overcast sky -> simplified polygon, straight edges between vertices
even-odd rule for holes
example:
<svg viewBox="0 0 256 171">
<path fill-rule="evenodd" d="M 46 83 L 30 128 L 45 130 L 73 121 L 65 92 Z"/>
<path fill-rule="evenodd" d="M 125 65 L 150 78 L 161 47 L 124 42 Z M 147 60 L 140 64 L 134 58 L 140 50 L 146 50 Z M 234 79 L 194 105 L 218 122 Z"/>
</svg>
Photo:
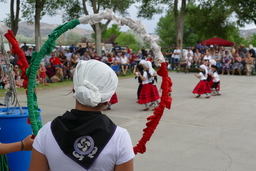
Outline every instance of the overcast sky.
<svg viewBox="0 0 256 171">
<path fill-rule="evenodd" d="M 148 33 L 155 33 L 155 30 L 158 22 L 161 16 L 164 16 L 164 14 L 160 15 L 155 15 L 152 20 L 147 20 L 139 18 L 136 17 L 137 13 L 137 10 L 134 4 L 128 10 L 128 11 L 130 14 L 130 16 L 126 16 L 127 18 L 131 18 L 135 20 L 141 20 L 141 21 L 145 26 L 146 24 L 146 29 Z M 62 24 L 62 22 L 61 15 L 59 15 L 52 17 L 44 16 L 41 21 L 49 24 Z M 9 10 L 9 3 L 0 3 L 1 4 L 0 11 L 0 21 L 2 21 L 5 17 L 6 19 L 6 13 L 10 13 Z M 253 24 L 246 25 L 246 27 L 240 29 L 249 29 L 256 28 L 254 24 L 252 23 Z M 92 30 L 91 26 L 88 24 L 86 25 L 79 25 L 79 27 L 87 29 Z M 127 31 L 129 28 L 126 26 L 122 26 L 121 29 L 123 31 Z"/>
</svg>

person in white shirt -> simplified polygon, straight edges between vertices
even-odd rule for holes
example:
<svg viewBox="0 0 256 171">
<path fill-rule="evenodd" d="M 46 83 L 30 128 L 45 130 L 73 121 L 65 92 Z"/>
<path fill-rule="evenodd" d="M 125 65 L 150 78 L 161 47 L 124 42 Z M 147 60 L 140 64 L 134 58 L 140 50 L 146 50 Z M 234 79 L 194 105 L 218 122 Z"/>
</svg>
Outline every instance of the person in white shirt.
<svg viewBox="0 0 256 171">
<path fill-rule="evenodd" d="M 174 55 L 174 70 L 177 66 L 177 64 L 179 68 L 180 66 L 179 62 L 180 60 L 180 54 L 181 52 L 178 46 L 176 46 L 176 48 L 173 53 Z"/>
<path fill-rule="evenodd" d="M 186 66 L 186 73 L 187 73 L 191 65 L 192 62 L 193 64 L 193 56 L 192 58 L 191 53 L 187 53 L 187 55 L 185 57 L 184 62 L 186 63 L 184 63 Z"/>
<path fill-rule="evenodd" d="M 127 130 L 116 125 L 104 114 L 100 113 L 108 103 L 112 96 L 115 92 L 118 84 L 118 79 L 114 71 L 107 65 L 100 61 L 94 60 L 85 61 L 81 60 L 76 66 L 73 78 L 74 85 L 73 92 L 73 96 L 76 101 L 75 109 L 65 112 L 65 114 L 56 118 L 42 127 L 38 133 L 33 144 L 32 156 L 29 171 L 82 171 L 86 170 L 93 171 L 133 171 L 133 159 L 135 155 L 133 149 L 131 139 Z"/>
<path fill-rule="evenodd" d="M 192 52 L 191 47 L 188 47 L 186 53 L 185 51 L 184 57 L 188 56 L 188 53 L 190 53 L 190 56 L 193 57 L 194 55 L 193 50 Z"/>
<path fill-rule="evenodd" d="M 129 60 L 128 57 L 125 56 L 125 52 L 122 52 L 122 55 L 120 59 L 121 67 L 122 73 L 123 71 L 123 76 L 125 76 L 127 71 L 128 71 L 129 64 Z"/>
<path fill-rule="evenodd" d="M 217 66 L 215 65 L 211 65 L 211 68 L 212 72 L 210 74 L 213 79 L 213 85 L 211 86 L 213 94 L 211 95 L 214 96 L 219 96 L 221 95 L 219 91 L 220 91 L 220 80 L 217 70 Z"/>
<path fill-rule="evenodd" d="M 194 74 L 196 77 L 200 79 L 199 83 L 196 86 L 192 92 L 192 93 L 197 94 L 199 94 L 195 97 L 198 98 L 203 94 L 206 94 L 206 98 L 210 98 L 209 92 L 210 94 L 212 91 L 208 82 L 207 81 L 207 73 L 205 65 L 200 65 L 199 70 L 200 70 L 199 74 Z"/>
<path fill-rule="evenodd" d="M 209 60 L 209 62 L 212 58 L 209 52 L 208 51 L 204 57 L 204 60 Z"/>
<path fill-rule="evenodd" d="M 72 53 L 71 53 L 69 49 L 66 49 L 66 51 L 65 56 L 66 56 L 68 61 L 70 61 Z"/>
</svg>

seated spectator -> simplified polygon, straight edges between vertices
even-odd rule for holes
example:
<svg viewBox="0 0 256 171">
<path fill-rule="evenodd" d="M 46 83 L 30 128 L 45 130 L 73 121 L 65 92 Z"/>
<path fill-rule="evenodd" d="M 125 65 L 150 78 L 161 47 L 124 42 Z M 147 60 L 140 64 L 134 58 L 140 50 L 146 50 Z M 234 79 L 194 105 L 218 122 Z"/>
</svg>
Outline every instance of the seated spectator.
<svg viewBox="0 0 256 171">
<path fill-rule="evenodd" d="M 105 55 L 109 55 L 107 54 L 103 54 L 102 61 L 104 63 L 108 65 L 110 64 L 107 62 L 108 61 L 108 57 Z"/>
<path fill-rule="evenodd" d="M 85 51 L 83 55 L 81 56 L 81 60 L 87 61 L 91 59 L 88 53 L 88 52 Z"/>
<path fill-rule="evenodd" d="M 69 60 L 67 58 L 62 51 L 60 53 L 59 51 L 59 56 L 58 56 L 61 62 L 61 65 L 63 65 Z"/>
<path fill-rule="evenodd" d="M 72 53 L 71 53 L 69 49 L 66 49 L 65 57 L 66 56 L 67 57 L 67 61 L 70 61 Z"/>
<path fill-rule="evenodd" d="M 119 70 L 119 65 L 118 65 L 116 60 L 114 60 L 111 66 L 111 67 L 115 72 L 117 75 L 118 77 L 120 73 Z"/>
<path fill-rule="evenodd" d="M 107 53 L 107 58 L 108 58 L 106 62 L 107 65 L 111 66 L 112 65 L 114 60 L 116 59 L 114 58 L 112 53 Z"/>
<path fill-rule="evenodd" d="M 245 60 L 246 68 L 246 76 L 249 76 L 251 73 L 254 63 L 255 58 L 252 58 L 252 53 L 251 55 L 248 51 L 246 54 L 246 58 L 243 60 Z"/>
<path fill-rule="evenodd" d="M 196 49 L 194 55 L 194 61 L 195 65 L 200 65 L 201 63 L 201 52 L 200 54 L 199 49 Z"/>
<path fill-rule="evenodd" d="M 201 54 L 206 52 L 205 46 L 201 46 L 200 52 Z"/>
<path fill-rule="evenodd" d="M 60 67 L 55 67 L 50 64 L 52 63 L 47 63 L 46 68 L 46 74 L 50 80 L 50 82 L 54 83 L 59 82 L 62 80 L 55 74 L 58 72 L 60 72 L 60 70 L 56 69 Z"/>
<path fill-rule="evenodd" d="M 220 67 L 221 63 L 221 59 L 222 61 L 220 53 L 217 51 L 215 51 L 213 57 L 212 55 L 212 59 L 216 61 L 217 72 L 219 72 Z"/>
<path fill-rule="evenodd" d="M 129 64 L 129 59 L 126 57 L 124 52 L 122 52 L 122 55 L 120 61 L 121 67 L 122 73 L 123 71 L 123 76 L 125 76 L 128 70 Z"/>
<path fill-rule="evenodd" d="M 43 59 L 42 57 L 41 63 L 44 63 L 44 66 L 46 66 L 46 63 L 49 63 L 49 60 L 46 55 Z"/>
<path fill-rule="evenodd" d="M 222 60 L 223 65 L 222 66 L 222 76 L 226 70 L 227 71 L 227 75 L 230 75 L 230 70 L 232 66 L 231 61 L 232 63 L 232 59 L 228 51 L 225 51 L 225 55 Z"/>
<path fill-rule="evenodd" d="M 211 58 L 212 58 L 210 53 L 208 51 L 204 57 L 204 60 L 211 60 Z"/>
<path fill-rule="evenodd" d="M 132 70 L 134 67 L 135 65 L 136 67 L 138 60 L 139 62 L 139 59 L 135 52 L 132 52 L 131 55 L 130 59 L 130 63 Z"/>
<path fill-rule="evenodd" d="M 13 72 L 15 84 L 17 88 L 23 87 L 23 83 L 24 79 L 21 79 L 21 73 L 19 69 L 19 66 L 17 65 L 15 65 L 13 69 Z"/>
<path fill-rule="evenodd" d="M 33 47 L 31 46 L 29 47 L 28 48 L 28 49 L 25 53 L 26 58 L 29 64 L 30 64 L 31 59 L 33 51 Z"/>
<path fill-rule="evenodd" d="M 55 55 L 55 52 L 52 52 L 51 54 L 51 58 L 49 60 L 51 64 L 55 67 L 60 67 L 61 69 L 62 65 L 61 67 L 61 62 L 60 58 Z"/>
<path fill-rule="evenodd" d="M 234 75 L 236 69 L 239 73 L 239 75 L 241 75 L 241 71 L 243 68 L 242 59 L 237 52 L 234 56 L 233 60 L 232 69 L 232 75 Z"/>
<path fill-rule="evenodd" d="M 102 60 L 102 57 L 99 56 L 97 52 L 93 53 L 95 54 L 94 59 L 100 61 Z"/>
<path fill-rule="evenodd" d="M 71 57 L 70 62 L 71 66 L 77 67 L 75 66 L 77 65 L 79 61 L 79 57 L 74 54 L 72 54 Z"/>
<path fill-rule="evenodd" d="M 17 55 L 13 55 L 10 51 L 7 51 L 7 54 L 9 58 L 10 63 L 13 65 L 15 65 L 18 59 Z"/>
<path fill-rule="evenodd" d="M 6 65 L 3 53 L 1 51 L 0 54 L 1 65 L 3 68 L 4 73 L 8 72 L 7 71 Z"/>
<path fill-rule="evenodd" d="M 58 52 L 64 52 L 64 49 L 61 44 L 57 49 Z"/>
</svg>

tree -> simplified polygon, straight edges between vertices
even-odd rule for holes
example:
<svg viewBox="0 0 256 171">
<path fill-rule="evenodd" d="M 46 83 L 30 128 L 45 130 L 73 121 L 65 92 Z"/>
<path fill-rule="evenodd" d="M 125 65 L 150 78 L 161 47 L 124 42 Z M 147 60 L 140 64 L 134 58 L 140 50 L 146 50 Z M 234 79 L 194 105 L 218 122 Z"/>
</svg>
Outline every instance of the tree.
<svg viewBox="0 0 256 171">
<path fill-rule="evenodd" d="M 112 25 L 110 28 L 105 29 L 102 33 L 102 40 L 100 41 L 107 43 L 105 42 L 110 43 L 114 43 L 115 39 L 121 34 L 121 27 L 117 26 L 119 25 L 113 24 Z M 96 34 L 94 33 L 92 33 L 92 36 L 95 40 L 96 38 Z M 100 24 L 102 28 L 104 24 L 101 24 L 100 22 Z"/>
<path fill-rule="evenodd" d="M 249 43 L 255 46 L 256 44 L 256 34 L 255 33 L 249 38 L 251 39 Z"/>
<path fill-rule="evenodd" d="M 116 43 L 117 41 L 119 45 L 123 46 L 130 45 L 128 46 L 134 45 L 136 44 L 136 40 L 135 39 L 132 35 L 128 33 L 122 32 L 116 39 Z"/>
<path fill-rule="evenodd" d="M 10 14 L 7 14 L 7 18 L 4 19 L 4 24 L 5 22 L 6 26 L 10 27 L 15 37 L 18 31 L 18 26 L 20 19 L 19 17 L 20 13 L 20 0 L 10 0 Z M 4 0 L 0 0 L 0 2 L 7 2 Z M 15 6 L 15 1 L 16 3 L 16 9 Z"/>
<path fill-rule="evenodd" d="M 110 9 L 116 13 L 116 12 L 123 15 L 124 17 L 127 13 L 127 10 L 130 6 L 132 4 L 136 1 L 132 0 L 121 0 L 123 1 L 117 0 L 99 0 L 101 1 L 93 0 L 88 1 L 86 0 L 77 0 L 65 5 L 66 13 L 66 15 L 65 20 L 68 21 L 72 19 L 76 19 L 76 18 L 80 17 L 81 13 L 86 14 L 84 15 L 89 15 L 90 8 L 91 6 L 93 14 L 97 14 L 102 10 L 106 9 L 106 8 Z M 101 22 L 91 26 L 95 33 L 95 36 L 96 50 L 100 56 L 101 54 L 101 44 L 102 34 L 103 32 L 107 27 L 111 21 L 112 20 L 107 20 L 105 23 Z"/>
<path fill-rule="evenodd" d="M 183 44 L 184 26 L 184 21 L 186 12 L 186 8 L 187 2 L 193 2 L 193 0 L 181 0 L 181 6 L 179 9 L 179 0 L 174 0 L 174 2 L 169 0 L 142 0 L 142 4 L 139 9 L 139 17 L 143 17 L 151 19 L 155 13 L 156 14 L 162 13 L 164 8 L 161 7 L 161 5 L 165 4 L 169 9 L 168 8 L 169 13 L 171 10 L 174 14 L 175 28 L 176 36 L 176 44 L 182 49 Z M 182 53 L 181 56 L 183 56 Z"/>
<path fill-rule="evenodd" d="M 40 21 L 43 16 L 47 15 L 52 16 L 57 14 L 58 12 L 57 8 L 58 9 L 67 3 L 68 4 L 70 0 L 24 0 L 26 1 L 22 2 L 22 17 L 23 17 L 30 23 L 35 23 L 35 37 L 36 51 L 40 51 L 39 50 L 41 47 L 41 40 L 40 25 Z"/>
<path fill-rule="evenodd" d="M 241 27 L 245 25 L 243 24 L 248 24 L 252 22 L 256 25 L 256 4 L 255 0 L 225 0 L 226 4 L 225 5 L 229 7 L 230 7 L 231 10 L 235 12 L 237 19 L 237 24 Z"/>
</svg>

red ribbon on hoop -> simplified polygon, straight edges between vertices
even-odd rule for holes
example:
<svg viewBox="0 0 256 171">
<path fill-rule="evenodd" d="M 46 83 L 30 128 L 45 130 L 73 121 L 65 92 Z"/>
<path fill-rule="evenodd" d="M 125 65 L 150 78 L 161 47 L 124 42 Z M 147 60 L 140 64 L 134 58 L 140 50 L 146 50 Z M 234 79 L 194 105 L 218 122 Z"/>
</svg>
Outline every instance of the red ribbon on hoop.
<svg viewBox="0 0 256 171">
<path fill-rule="evenodd" d="M 157 72 L 162 78 L 162 82 L 161 87 L 162 91 L 162 95 L 160 99 L 161 99 L 158 107 L 155 108 L 153 115 L 149 116 L 147 119 L 146 128 L 142 130 L 144 132 L 141 139 L 140 139 L 138 144 L 133 148 L 135 154 L 139 153 L 144 154 L 142 153 L 146 152 L 146 145 L 147 141 L 149 141 L 155 130 L 163 114 L 164 110 L 164 108 L 168 108 L 169 110 L 171 108 L 172 98 L 173 97 L 170 97 L 169 93 L 172 92 L 172 81 L 170 77 L 168 75 L 168 71 L 166 67 L 166 63 L 164 62 L 163 62 Z"/>
<path fill-rule="evenodd" d="M 24 89 L 27 89 L 28 82 L 28 78 L 26 74 L 26 70 L 29 66 L 29 65 L 25 56 L 25 54 L 19 46 L 19 44 L 17 40 L 13 34 L 14 33 L 10 30 L 7 30 L 9 31 L 5 34 L 4 35 L 8 41 L 9 41 L 12 46 L 12 50 L 11 48 L 12 53 L 17 55 L 18 57 L 18 59 L 17 64 L 19 65 L 22 72 L 22 78 L 24 78 L 24 82 L 23 83 Z"/>
</svg>

